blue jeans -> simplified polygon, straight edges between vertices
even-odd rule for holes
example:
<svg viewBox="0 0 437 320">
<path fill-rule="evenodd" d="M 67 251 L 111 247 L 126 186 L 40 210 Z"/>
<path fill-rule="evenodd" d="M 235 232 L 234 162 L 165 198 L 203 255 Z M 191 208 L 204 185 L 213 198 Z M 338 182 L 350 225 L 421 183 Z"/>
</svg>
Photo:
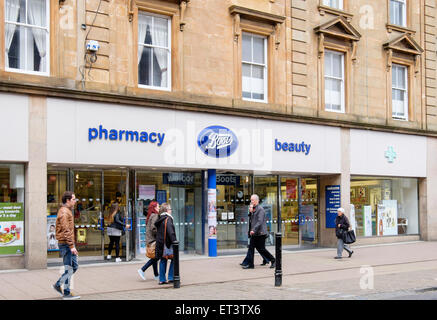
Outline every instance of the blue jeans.
<svg viewBox="0 0 437 320">
<path fill-rule="evenodd" d="M 64 295 L 68 295 L 70 292 L 70 285 L 71 279 L 73 275 L 77 270 L 79 266 L 78 265 L 77 255 L 73 255 L 70 248 L 67 244 L 59 244 L 60 254 L 62 257 L 65 271 L 63 275 L 59 279 L 56 284 L 58 286 L 64 285 Z"/>
<path fill-rule="evenodd" d="M 167 263 L 167 259 L 162 258 L 160 261 L 159 274 L 159 281 L 162 282 L 166 282 L 166 275 Z M 174 279 L 174 272 L 173 268 L 174 266 L 174 262 L 171 258 L 171 261 L 168 274 L 168 279 L 169 281 L 173 281 Z"/>
<path fill-rule="evenodd" d="M 157 262 L 158 264 L 158 259 L 149 259 L 149 261 L 141 268 L 144 273 L 152 264 L 153 268 L 154 276 L 159 276 Z"/>
</svg>

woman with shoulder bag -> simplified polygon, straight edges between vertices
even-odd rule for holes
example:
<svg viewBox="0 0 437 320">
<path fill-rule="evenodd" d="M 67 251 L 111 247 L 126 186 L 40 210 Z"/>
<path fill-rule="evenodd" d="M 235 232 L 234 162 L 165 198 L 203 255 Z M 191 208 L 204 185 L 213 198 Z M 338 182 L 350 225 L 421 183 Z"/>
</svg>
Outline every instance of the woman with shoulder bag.
<svg viewBox="0 0 437 320">
<path fill-rule="evenodd" d="M 342 254 L 343 250 L 346 250 L 349 254 L 349 258 L 351 257 L 354 252 L 350 249 L 348 245 L 344 243 L 343 236 L 344 233 L 348 231 L 350 224 L 348 218 L 344 215 L 344 211 L 345 212 L 343 208 L 339 208 L 337 211 L 338 214 L 335 220 L 336 230 L 336 237 L 338 238 L 337 247 L 337 255 L 334 259 L 342 259 Z"/>
<path fill-rule="evenodd" d="M 173 218 L 171 215 L 171 206 L 166 203 L 162 203 L 160 211 L 160 215 L 158 219 L 155 224 L 157 229 L 156 244 L 156 259 L 160 259 L 159 276 L 159 285 L 170 283 L 169 282 L 173 282 L 174 278 L 173 269 L 174 265 L 173 256 L 173 248 L 172 243 L 177 240 L 176 235 L 175 228 L 173 222 Z M 171 260 L 168 276 L 168 282 L 166 280 L 167 259 Z"/>
<path fill-rule="evenodd" d="M 122 214 L 119 209 L 119 204 L 116 202 L 111 205 L 110 218 L 110 224 L 107 229 L 107 233 L 110 239 L 110 242 L 108 246 L 108 253 L 107 260 L 110 260 L 112 258 L 111 255 L 114 244 L 115 244 L 116 259 L 114 260 L 117 262 L 121 262 L 121 259 L 119 255 L 120 249 L 120 239 L 123 234 L 124 228 L 130 228 L 130 225 L 123 222 Z"/>
<path fill-rule="evenodd" d="M 159 214 L 159 202 L 153 201 L 149 204 L 148 213 L 146 219 L 146 245 L 149 251 L 149 247 L 152 247 L 156 245 L 156 239 L 157 229 L 154 223 L 158 220 Z M 158 260 L 155 252 L 155 257 L 150 259 L 142 268 L 138 269 L 138 273 L 143 280 L 146 280 L 145 272 L 152 264 L 153 268 L 154 276 L 155 280 L 159 279 L 158 267 L 157 264 Z"/>
</svg>

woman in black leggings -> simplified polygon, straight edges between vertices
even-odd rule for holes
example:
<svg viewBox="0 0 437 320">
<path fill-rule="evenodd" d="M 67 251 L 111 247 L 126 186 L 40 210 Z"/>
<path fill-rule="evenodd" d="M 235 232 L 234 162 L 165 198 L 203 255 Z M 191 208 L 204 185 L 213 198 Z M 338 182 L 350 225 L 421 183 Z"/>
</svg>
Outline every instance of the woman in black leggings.
<svg viewBox="0 0 437 320">
<path fill-rule="evenodd" d="M 107 229 L 107 233 L 110 239 L 110 242 L 108 246 L 108 254 L 107 258 L 109 261 L 112 257 L 111 256 L 112 250 L 115 243 L 116 262 L 121 262 L 121 259 L 119 255 L 120 249 L 120 239 L 122 235 L 123 227 L 128 228 L 131 226 L 123 222 L 121 211 L 120 213 L 119 208 L 119 203 L 115 203 L 111 205 L 110 218 L 110 224 Z"/>
</svg>

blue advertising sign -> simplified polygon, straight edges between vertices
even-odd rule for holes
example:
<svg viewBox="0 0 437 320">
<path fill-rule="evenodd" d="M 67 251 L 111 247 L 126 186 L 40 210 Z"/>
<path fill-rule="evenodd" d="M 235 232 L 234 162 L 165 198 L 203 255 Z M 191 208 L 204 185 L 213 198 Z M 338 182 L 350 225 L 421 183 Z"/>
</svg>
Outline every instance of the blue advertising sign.
<svg viewBox="0 0 437 320">
<path fill-rule="evenodd" d="M 208 156 L 216 158 L 223 158 L 231 156 L 236 150 L 238 146 L 238 139 L 236 135 L 229 129 L 225 127 L 221 126 L 211 126 L 204 129 L 199 133 L 198 138 L 198 145 L 201 150 Z"/>
<path fill-rule="evenodd" d="M 330 186 L 326 186 L 325 192 L 326 204 L 326 228 L 335 228 L 335 221 L 337 214 L 337 209 L 340 208 L 341 204 L 341 196 L 340 185 L 332 185 Z"/>
<path fill-rule="evenodd" d="M 156 199 L 159 204 L 160 205 L 167 202 L 167 191 L 165 190 L 157 190 L 156 193 Z"/>
</svg>

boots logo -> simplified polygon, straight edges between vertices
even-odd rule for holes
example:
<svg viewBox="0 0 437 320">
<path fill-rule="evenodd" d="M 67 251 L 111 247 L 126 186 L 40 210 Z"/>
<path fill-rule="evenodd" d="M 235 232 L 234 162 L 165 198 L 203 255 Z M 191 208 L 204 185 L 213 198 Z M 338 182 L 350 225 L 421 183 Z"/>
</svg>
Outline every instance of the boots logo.
<svg viewBox="0 0 437 320">
<path fill-rule="evenodd" d="M 198 137 L 198 145 L 200 148 L 206 155 L 217 158 L 221 158 L 228 157 L 234 153 L 238 146 L 238 140 L 235 134 L 229 129 L 225 127 L 219 126 L 211 126 L 206 128 L 201 131 Z"/>
</svg>

